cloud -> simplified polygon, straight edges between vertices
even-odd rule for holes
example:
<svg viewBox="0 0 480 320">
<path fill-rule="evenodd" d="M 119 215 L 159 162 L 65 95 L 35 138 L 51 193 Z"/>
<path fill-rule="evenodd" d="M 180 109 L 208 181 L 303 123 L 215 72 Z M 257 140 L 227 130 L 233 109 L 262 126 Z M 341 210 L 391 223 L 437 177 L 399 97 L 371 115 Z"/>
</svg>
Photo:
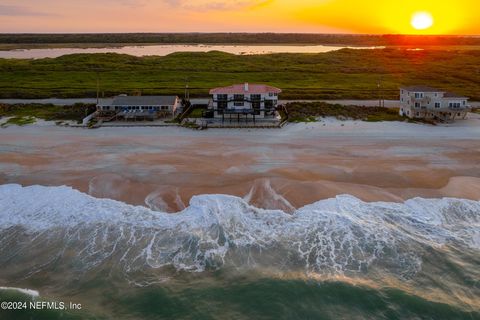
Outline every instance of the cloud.
<svg viewBox="0 0 480 320">
<path fill-rule="evenodd" d="M 0 5 L 0 16 L 50 16 L 53 14 L 37 11 L 32 10 L 26 7 L 13 5 Z"/>
<path fill-rule="evenodd" d="M 264 5 L 271 2 L 273 0 L 222 0 L 218 1 L 204 0 L 164 0 L 167 4 L 173 7 L 179 7 L 187 10 L 204 11 L 217 11 L 232 10 L 248 8 L 260 6 Z"/>
</svg>

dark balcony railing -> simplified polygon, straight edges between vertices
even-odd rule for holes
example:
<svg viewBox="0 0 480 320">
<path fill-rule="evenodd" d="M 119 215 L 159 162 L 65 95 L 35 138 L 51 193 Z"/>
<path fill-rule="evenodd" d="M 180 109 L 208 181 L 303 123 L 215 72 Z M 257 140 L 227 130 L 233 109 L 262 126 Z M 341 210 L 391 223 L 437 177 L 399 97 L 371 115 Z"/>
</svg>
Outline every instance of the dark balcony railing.
<svg viewBox="0 0 480 320">
<path fill-rule="evenodd" d="M 231 108 L 226 108 L 224 109 L 220 108 L 216 108 L 218 109 L 213 109 L 213 111 L 225 114 L 258 114 L 263 111 L 266 112 L 271 112 L 275 110 L 275 108 L 241 108 L 243 109 L 235 108 L 237 109 Z"/>
<path fill-rule="evenodd" d="M 231 98 L 229 99 L 213 99 L 213 102 L 221 103 L 222 102 L 243 102 L 256 103 L 254 102 L 260 103 L 268 101 L 272 101 L 273 100 L 265 99 L 246 99 L 248 98 L 240 99 Z"/>
</svg>

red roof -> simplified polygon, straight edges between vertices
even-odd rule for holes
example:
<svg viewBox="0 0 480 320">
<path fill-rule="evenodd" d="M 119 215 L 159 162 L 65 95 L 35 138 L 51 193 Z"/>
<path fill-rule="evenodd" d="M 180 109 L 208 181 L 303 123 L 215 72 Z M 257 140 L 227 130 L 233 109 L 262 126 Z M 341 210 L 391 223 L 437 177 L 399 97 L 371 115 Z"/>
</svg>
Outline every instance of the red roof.
<svg viewBox="0 0 480 320">
<path fill-rule="evenodd" d="M 215 88 L 210 90 L 210 94 L 243 94 L 248 93 L 253 94 L 272 93 L 276 93 L 278 94 L 282 92 L 282 90 L 278 88 L 266 85 L 260 84 L 248 84 L 248 90 L 245 91 L 247 84 L 235 84 L 227 87 L 223 87 Z"/>
</svg>

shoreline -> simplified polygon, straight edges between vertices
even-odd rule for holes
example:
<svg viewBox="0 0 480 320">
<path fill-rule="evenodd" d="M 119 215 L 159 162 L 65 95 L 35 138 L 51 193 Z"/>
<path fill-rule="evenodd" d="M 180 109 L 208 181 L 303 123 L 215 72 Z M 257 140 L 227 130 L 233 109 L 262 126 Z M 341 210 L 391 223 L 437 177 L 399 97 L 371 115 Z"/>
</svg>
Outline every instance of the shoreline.
<svg viewBox="0 0 480 320">
<path fill-rule="evenodd" d="M 480 186 L 480 117 L 464 123 L 437 126 L 392 122 L 375 123 L 326 119 L 322 122 L 289 124 L 281 130 L 225 129 L 198 131 L 179 127 L 165 128 L 101 128 L 94 130 L 75 130 L 46 123 L 0 129 L 0 184 L 17 183 L 24 185 L 67 185 L 96 197 L 119 200 L 129 204 L 165 207 L 167 212 L 176 212 L 187 204 L 192 196 L 202 194 L 227 194 L 250 199 L 251 204 L 263 208 L 292 210 L 319 200 L 347 193 L 366 201 L 384 201 L 397 202 L 416 197 L 436 198 L 449 197 L 479 200 Z"/>
</svg>

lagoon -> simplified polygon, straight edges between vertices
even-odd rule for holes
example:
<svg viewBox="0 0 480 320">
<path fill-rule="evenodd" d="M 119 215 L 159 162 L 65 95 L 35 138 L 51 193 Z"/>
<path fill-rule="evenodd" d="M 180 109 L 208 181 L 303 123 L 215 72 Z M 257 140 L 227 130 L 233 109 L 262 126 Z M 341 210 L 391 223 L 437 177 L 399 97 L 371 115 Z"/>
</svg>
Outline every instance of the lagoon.
<svg viewBox="0 0 480 320">
<path fill-rule="evenodd" d="M 97 48 L 42 48 L 28 49 L 6 50 L 0 51 L 0 58 L 12 59 L 31 59 L 54 58 L 70 54 L 95 53 L 109 53 L 126 54 L 139 57 L 144 56 L 165 56 L 177 52 L 197 52 L 220 51 L 237 55 L 251 55 L 262 54 L 285 53 L 323 53 L 347 48 L 356 49 L 381 49 L 385 47 L 362 47 L 340 46 L 310 45 L 231 45 L 228 44 L 222 45 L 186 44 L 184 45 L 172 44 L 166 45 L 144 45 Z"/>
</svg>

